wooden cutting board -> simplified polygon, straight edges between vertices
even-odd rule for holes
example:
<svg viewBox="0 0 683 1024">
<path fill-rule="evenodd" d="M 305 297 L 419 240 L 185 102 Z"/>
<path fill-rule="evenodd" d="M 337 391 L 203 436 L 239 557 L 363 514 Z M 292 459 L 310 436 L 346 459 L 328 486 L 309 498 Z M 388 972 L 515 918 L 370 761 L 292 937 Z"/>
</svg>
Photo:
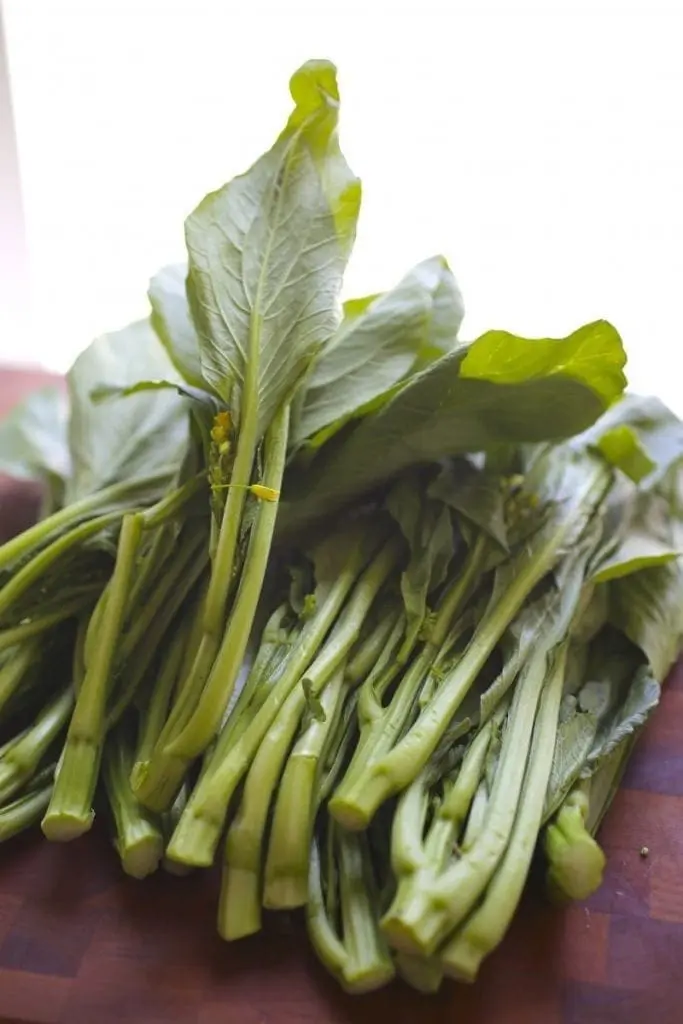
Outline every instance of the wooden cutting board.
<svg viewBox="0 0 683 1024">
<path fill-rule="evenodd" d="M 539 891 L 529 893 L 503 946 L 490 958 L 473 988 L 447 984 L 436 997 L 422 997 L 400 984 L 366 997 L 349 997 L 341 993 L 308 950 L 300 919 L 295 915 L 272 915 L 263 934 L 237 944 L 223 944 L 213 930 L 218 880 L 210 872 L 179 879 L 159 874 L 141 883 L 122 876 L 106 837 L 98 831 L 68 846 L 49 845 L 37 832 L 0 846 L 0 1021 L 47 1024 L 374 1024 L 382 1018 L 394 1024 L 635 1024 L 680 1024 L 683 1020 L 683 664 L 670 679 L 661 704 L 642 737 L 600 836 L 609 860 L 604 886 L 587 904 L 562 911 L 545 905 Z M 16 526 L 32 507 L 24 492 L 4 485 L 0 492 L 0 530 Z M 36 383 L 35 376 L 0 375 L 0 409 Z"/>
</svg>

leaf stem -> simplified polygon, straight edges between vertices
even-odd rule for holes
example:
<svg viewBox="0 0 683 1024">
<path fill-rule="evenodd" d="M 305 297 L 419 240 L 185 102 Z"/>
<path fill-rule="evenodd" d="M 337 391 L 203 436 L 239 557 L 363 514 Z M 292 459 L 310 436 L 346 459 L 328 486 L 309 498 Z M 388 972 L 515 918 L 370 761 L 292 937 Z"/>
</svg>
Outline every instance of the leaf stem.
<svg viewBox="0 0 683 1024">
<path fill-rule="evenodd" d="M 140 514 L 134 513 L 124 516 L 110 589 L 100 628 L 100 641 L 87 668 L 70 724 L 65 745 L 55 778 L 55 787 L 41 827 L 48 838 L 63 841 L 71 840 L 91 828 L 94 815 L 92 805 L 106 729 L 105 708 L 113 662 L 127 603 L 128 591 L 142 530 Z"/>
</svg>

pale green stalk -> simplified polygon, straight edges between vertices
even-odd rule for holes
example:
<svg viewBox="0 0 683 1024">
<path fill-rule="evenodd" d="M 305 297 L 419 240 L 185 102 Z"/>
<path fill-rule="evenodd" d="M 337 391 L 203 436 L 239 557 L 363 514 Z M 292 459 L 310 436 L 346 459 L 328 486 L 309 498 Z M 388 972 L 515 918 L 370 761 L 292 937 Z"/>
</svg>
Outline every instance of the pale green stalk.
<svg viewBox="0 0 683 1024">
<path fill-rule="evenodd" d="M 110 675 L 126 607 L 129 587 L 142 530 L 142 523 L 138 513 L 124 516 L 110 589 L 100 628 L 100 642 L 86 671 L 69 727 L 65 746 L 58 766 L 53 793 L 42 824 L 43 831 L 48 838 L 63 841 L 73 839 L 90 829 L 94 818 L 92 804 L 106 730 L 106 704 Z"/>
<path fill-rule="evenodd" d="M 545 797 L 552 764 L 565 672 L 567 644 L 555 653 L 550 674 L 543 691 L 534 729 L 534 736 L 517 813 L 508 845 L 497 869 L 487 888 L 483 901 L 448 941 L 441 955 L 441 962 L 447 974 L 462 981 L 474 982 L 483 959 L 499 945 L 508 929 L 518 905 L 531 863 L 542 819 Z"/>
</svg>

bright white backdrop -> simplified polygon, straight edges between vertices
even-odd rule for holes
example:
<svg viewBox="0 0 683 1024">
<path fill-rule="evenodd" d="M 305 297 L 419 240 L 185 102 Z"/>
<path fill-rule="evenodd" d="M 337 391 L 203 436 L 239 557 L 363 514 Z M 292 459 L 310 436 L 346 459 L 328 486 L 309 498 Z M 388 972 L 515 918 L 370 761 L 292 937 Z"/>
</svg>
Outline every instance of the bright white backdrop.
<svg viewBox="0 0 683 1024">
<path fill-rule="evenodd" d="M 364 185 L 362 224 L 347 281 L 348 295 L 387 287 L 415 262 L 435 252 L 446 253 L 465 293 L 467 337 L 494 326 L 532 335 L 564 334 L 588 319 L 607 317 L 621 330 L 631 355 L 630 376 L 634 388 L 657 392 L 683 414 L 682 316 L 683 272 L 683 6 L 680 0 L 497 2 L 348 0 L 278 3 L 274 0 L 4 0 L 31 268 L 32 313 L 16 331 L 0 330 L 0 358 L 64 368 L 94 334 L 123 324 L 144 311 L 146 280 L 159 265 L 182 256 L 182 220 L 203 194 L 243 169 L 272 142 L 288 111 L 287 77 L 308 56 L 329 56 L 339 67 L 343 106 L 342 144 Z"/>
</svg>

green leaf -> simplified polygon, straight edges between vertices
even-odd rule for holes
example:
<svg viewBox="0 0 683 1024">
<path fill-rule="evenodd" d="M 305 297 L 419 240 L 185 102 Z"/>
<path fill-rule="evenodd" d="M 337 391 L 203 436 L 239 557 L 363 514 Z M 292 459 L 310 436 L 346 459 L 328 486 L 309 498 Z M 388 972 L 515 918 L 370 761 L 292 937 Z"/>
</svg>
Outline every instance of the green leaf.
<svg viewBox="0 0 683 1024">
<path fill-rule="evenodd" d="M 509 548 L 505 515 L 505 503 L 506 489 L 500 476 L 478 469 L 469 459 L 451 459 L 443 465 L 438 475 L 428 487 L 428 497 L 441 501 L 456 512 L 475 528 L 489 535 L 504 552 Z"/>
<path fill-rule="evenodd" d="M 608 628 L 593 641 L 584 675 L 584 681 L 576 697 L 566 696 L 557 737 L 550 782 L 546 798 L 544 818 L 551 816 L 578 779 L 588 779 L 598 772 L 614 751 L 640 730 L 659 700 L 660 688 L 649 666 L 643 664 L 641 653 L 622 636 Z"/>
<path fill-rule="evenodd" d="M 173 365 L 184 381 L 196 388 L 207 389 L 202 372 L 198 335 L 190 314 L 186 288 L 187 265 L 166 265 L 150 281 L 148 295 L 152 309 L 151 322 Z"/>
<path fill-rule="evenodd" d="M 567 697 L 564 701 L 557 730 L 551 771 L 546 794 L 543 816 L 545 821 L 552 816 L 564 800 L 573 784 L 579 776 L 593 745 L 597 728 L 597 717 L 590 712 L 583 712 L 578 708 L 575 698 Z"/>
<path fill-rule="evenodd" d="M 471 345 L 463 364 L 461 376 L 480 380 L 484 379 L 502 384 L 517 384 L 558 375 L 565 376 L 583 384 L 600 397 L 606 407 L 621 394 L 626 384 L 624 373 L 625 357 L 619 336 L 613 326 L 606 321 L 596 321 L 582 327 L 564 339 L 524 339 L 504 331 L 490 331 Z"/>
<path fill-rule="evenodd" d="M 670 526 L 672 510 L 663 495 L 651 492 L 638 495 L 633 506 L 624 535 L 617 548 L 606 558 L 600 561 L 593 576 L 595 582 L 600 583 L 619 578 L 652 566 L 665 564 L 683 555 L 683 550 L 675 544 Z"/>
<path fill-rule="evenodd" d="M 62 389 L 54 386 L 36 390 L 12 409 L 9 414 L 0 421 L 0 472 L 16 479 L 29 480 L 55 479 L 63 482 L 70 473 L 70 460 L 67 437 L 68 407 L 67 397 Z"/>
<path fill-rule="evenodd" d="M 664 478 L 671 468 L 683 458 L 683 422 L 657 398 L 628 394 L 616 403 L 590 428 L 572 442 L 576 446 L 594 445 L 599 448 L 604 456 L 643 488 L 651 488 Z"/>
<path fill-rule="evenodd" d="M 230 407 L 235 422 L 239 424 L 247 407 L 256 412 L 258 437 L 262 436 L 275 413 L 300 382 L 312 360 L 326 344 L 339 323 L 339 293 L 344 267 L 353 242 L 361 188 L 342 156 L 337 139 L 339 98 L 334 65 L 319 60 L 305 64 L 293 77 L 289 86 L 296 106 L 277 143 L 244 174 L 205 198 L 185 224 L 189 257 L 188 297 L 198 335 L 203 379 Z"/>
<path fill-rule="evenodd" d="M 581 771 L 582 777 L 589 777 L 594 773 L 602 759 L 608 756 L 628 737 L 640 729 L 659 702 L 661 691 L 660 685 L 648 665 L 640 665 L 631 676 L 626 691 L 618 702 L 612 714 L 599 728 L 587 762 Z"/>
<path fill-rule="evenodd" d="M 70 403 L 69 438 L 73 461 L 73 472 L 67 486 L 66 501 L 70 502 L 122 481 L 130 481 L 166 473 L 170 481 L 179 468 L 188 444 L 188 417 L 186 403 L 175 393 L 167 389 L 145 391 L 111 402 L 94 402 L 91 394 L 108 382 L 114 382 L 117 388 L 133 387 L 142 378 L 164 378 L 173 371 L 168 359 L 148 321 L 139 321 L 122 330 L 96 339 L 77 359 L 67 377 Z"/>
<path fill-rule="evenodd" d="M 520 444 L 562 439 L 588 428 L 618 395 L 623 383 L 624 352 L 618 334 L 600 321 L 575 333 L 582 341 L 574 366 L 563 341 L 541 343 L 505 335 L 507 368 L 497 370 L 495 360 L 502 358 L 501 335 L 492 331 L 467 348 L 454 350 L 414 377 L 378 413 L 361 420 L 346 439 L 325 449 L 325 455 L 297 474 L 292 474 L 280 513 L 282 530 L 291 530 L 357 498 L 411 466 L 456 454 L 484 451 L 504 443 Z M 594 379 L 587 383 L 588 367 L 594 371 Z"/>
<path fill-rule="evenodd" d="M 680 559 L 675 562 L 643 569 L 610 583 L 610 621 L 644 652 L 656 680 L 663 681 L 683 647 L 683 572 Z"/>
<path fill-rule="evenodd" d="M 454 347 L 464 312 L 461 295 L 444 257 L 435 257 L 421 263 L 404 277 L 394 289 L 372 300 L 357 300 L 351 307 L 339 329 L 315 364 L 307 383 L 304 401 L 294 433 L 294 441 L 299 443 L 310 437 L 317 448 L 315 436 L 326 427 L 324 441 L 356 415 L 377 407 L 377 400 L 383 395 L 389 397 L 394 387 L 411 373 L 429 363 Z"/>
<path fill-rule="evenodd" d="M 443 502 L 425 498 L 425 475 L 414 473 L 402 477 L 390 491 L 386 503 L 388 511 L 398 524 L 410 550 L 410 560 L 401 575 L 401 592 L 405 608 L 407 625 L 404 641 L 399 657 L 401 661 L 412 648 L 426 616 L 428 595 L 444 582 L 455 551 L 455 536 L 450 511 Z"/>
</svg>

